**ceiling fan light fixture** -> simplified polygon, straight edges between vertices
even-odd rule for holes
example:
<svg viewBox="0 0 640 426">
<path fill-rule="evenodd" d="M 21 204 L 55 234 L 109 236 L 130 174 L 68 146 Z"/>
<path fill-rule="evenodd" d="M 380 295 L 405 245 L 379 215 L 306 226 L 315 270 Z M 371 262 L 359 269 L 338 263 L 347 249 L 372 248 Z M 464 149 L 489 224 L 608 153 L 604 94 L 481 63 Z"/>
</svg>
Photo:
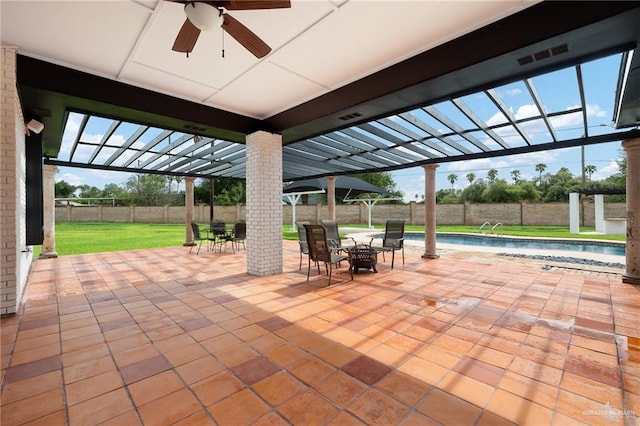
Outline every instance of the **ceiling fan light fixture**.
<svg viewBox="0 0 640 426">
<path fill-rule="evenodd" d="M 196 2 L 186 3 L 184 7 L 185 15 L 193 25 L 202 31 L 206 31 L 221 26 L 224 20 L 223 15 L 220 10 L 206 3 Z"/>
</svg>

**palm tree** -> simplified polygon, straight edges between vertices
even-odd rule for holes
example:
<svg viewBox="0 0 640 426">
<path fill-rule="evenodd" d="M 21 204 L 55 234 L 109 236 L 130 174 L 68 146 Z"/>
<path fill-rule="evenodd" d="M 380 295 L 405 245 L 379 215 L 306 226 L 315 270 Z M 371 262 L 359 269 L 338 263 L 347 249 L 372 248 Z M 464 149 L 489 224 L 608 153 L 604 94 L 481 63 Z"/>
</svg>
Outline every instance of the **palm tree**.
<svg viewBox="0 0 640 426">
<path fill-rule="evenodd" d="M 587 175 L 589 181 L 591 181 L 592 174 L 596 172 L 597 169 L 595 165 L 592 165 L 590 164 L 585 166 L 585 172 Z"/>
<path fill-rule="evenodd" d="M 498 170 L 494 169 L 490 169 L 487 173 L 487 177 L 490 184 L 495 182 L 496 178 L 497 180 Z"/>
<path fill-rule="evenodd" d="M 538 163 L 537 165 L 536 163 L 535 169 L 539 174 L 539 181 L 538 179 L 539 185 L 540 185 L 542 181 L 542 174 L 546 169 L 547 168 L 546 164 L 542 163 Z"/>
<path fill-rule="evenodd" d="M 454 185 L 458 178 L 459 177 L 455 174 L 453 173 L 449 175 L 448 176 L 448 180 L 451 184 L 451 190 L 453 194 L 454 192 Z"/>
<path fill-rule="evenodd" d="M 470 186 L 472 184 L 475 179 L 476 175 L 472 172 L 471 172 L 467 174 L 466 177 L 469 182 Z"/>
<path fill-rule="evenodd" d="M 510 172 L 513 180 L 515 184 L 517 184 L 519 180 L 521 172 L 517 169 L 515 169 Z"/>
</svg>

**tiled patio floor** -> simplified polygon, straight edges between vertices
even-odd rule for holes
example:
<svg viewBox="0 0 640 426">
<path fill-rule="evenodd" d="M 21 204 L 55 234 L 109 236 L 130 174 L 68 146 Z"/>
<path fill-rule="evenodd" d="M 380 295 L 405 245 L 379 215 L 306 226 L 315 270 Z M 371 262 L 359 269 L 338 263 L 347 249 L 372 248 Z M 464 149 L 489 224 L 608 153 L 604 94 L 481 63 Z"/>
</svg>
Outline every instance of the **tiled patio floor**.
<svg viewBox="0 0 640 426">
<path fill-rule="evenodd" d="M 191 253 L 184 247 L 62 257 L 34 262 L 21 314 L 2 319 L 2 425 L 165 424 L 427 425 L 576 424 L 638 425 L 640 417 L 640 288 L 620 283 L 620 277 L 558 273 L 516 263 L 481 263 L 448 258 L 425 260 L 411 253 L 391 271 L 388 262 L 379 265 L 379 274 L 361 272 L 350 282 L 345 268 L 334 272 L 333 286 L 326 288 L 327 277 L 315 275 L 306 283 L 306 267 L 298 271 L 297 243 L 285 241 L 285 274 L 256 278 L 245 273 L 245 254 Z"/>
</svg>

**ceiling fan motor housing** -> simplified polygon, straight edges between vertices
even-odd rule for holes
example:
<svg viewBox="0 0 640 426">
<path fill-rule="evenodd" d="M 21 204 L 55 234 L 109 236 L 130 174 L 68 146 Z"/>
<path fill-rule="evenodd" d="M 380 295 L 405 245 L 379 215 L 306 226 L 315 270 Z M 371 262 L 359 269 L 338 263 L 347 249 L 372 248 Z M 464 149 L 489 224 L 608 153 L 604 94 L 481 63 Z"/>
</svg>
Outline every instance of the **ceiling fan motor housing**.
<svg viewBox="0 0 640 426">
<path fill-rule="evenodd" d="M 202 31 L 206 31 L 221 26 L 224 20 L 222 11 L 213 6 L 206 3 L 198 2 L 193 2 L 185 4 L 184 9 L 187 19 L 195 26 Z"/>
</svg>

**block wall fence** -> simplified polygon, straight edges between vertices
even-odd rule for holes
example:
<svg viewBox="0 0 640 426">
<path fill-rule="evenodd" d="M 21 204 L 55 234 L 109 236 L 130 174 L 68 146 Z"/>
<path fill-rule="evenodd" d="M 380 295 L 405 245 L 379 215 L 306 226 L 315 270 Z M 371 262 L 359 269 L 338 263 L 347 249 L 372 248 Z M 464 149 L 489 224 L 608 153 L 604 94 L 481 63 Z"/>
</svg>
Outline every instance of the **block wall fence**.
<svg viewBox="0 0 640 426">
<path fill-rule="evenodd" d="M 464 204 L 438 204 L 436 208 L 438 225 L 481 225 L 485 222 L 495 223 L 500 222 L 504 225 L 550 225 L 569 226 L 569 203 L 528 203 L 478 204 L 466 203 Z M 56 222 L 120 222 L 143 223 L 184 223 L 184 206 L 73 206 L 56 206 Z M 424 204 L 411 203 L 400 205 L 375 205 L 372 210 L 372 224 L 384 224 L 387 219 L 405 219 L 407 224 L 424 225 Z M 368 208 L 360 203 L 336 205 L 336 217 L 339 222 L 345 224 L 368 224 Z M 231 223 L 246 220 L 246 205 L 214 206 L 214 219 Z M 328 217 L 327 205 L 297 205 L 296 210 L 296 221 L 318 222 Z M 595 226 L 595 210 L 593 202 L 586 200 L 580 204 L 581 226 Z M 605 218 L 626 218 L 625 203 L 605 203 Z M 209 205 L 199 204 L 194 208 L 194 221 L 205 224 L 209 222 Z M 284 226 L 292 223 L 293 207 L 285 205 L 282 213 Z"/>
</svg>

